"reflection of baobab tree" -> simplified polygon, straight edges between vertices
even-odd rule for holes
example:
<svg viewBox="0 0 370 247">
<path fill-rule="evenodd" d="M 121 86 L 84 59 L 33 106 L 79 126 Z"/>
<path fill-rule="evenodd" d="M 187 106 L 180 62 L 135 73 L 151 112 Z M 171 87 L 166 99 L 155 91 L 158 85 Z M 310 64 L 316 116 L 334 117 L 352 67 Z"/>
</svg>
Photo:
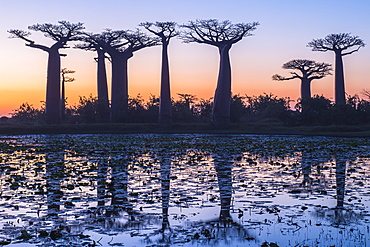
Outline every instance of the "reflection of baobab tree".
<svg viewBox="0 0 370 247">
<path fill-rule="evenodd" d="M 346 187 L 346 177 L 347 163 L 351 160 L 348 158 L 343 156 L 343 153 L 338 155 L 334 155 L 334 158 L 336 166 L 335 174 L 336 194 L 336 207 L 327 209 L 320 209 L 318 216 L 326 216 L 333 213 L 333 217 L 329 218 L 333 224 L 337 226 L 340 225 L 347 225 L 351 223 L 356 223 L 362 216 L 354 211 L 353 205 L 344 206 Z"/>
<path fill-rule="evenodd" d="M 312 178 L 310 177 L 312 165 L 312 157 L 311 157 L 307 154 L 306 153 L 302 153 L 301 159 L 301 163 L 302 169 L 303 178 L 302 183 L 301 181 L 302 186 L 307 186 L 311 184 L 312 180 Z"/>
<path fill-rule="evenodd" d="M 97 175 L 96 180 L 97 178 L 97 203 L 98 207 L 103 206 L 105 206 L 105 201 L 106 193 L 107 187 L 106 189 L 107 177 L 107 160 L 103 159 L 103 160 L 98 161 L 97 168 L 98 168 Z"/>
<path fill-rule="evenodd" d="M 119 227 L 125 228 L 130 222 L 135 220 L 135 215 L 132 204 L 128 200 L 128 164 L 123 160 L 117 159 L 119 160 L 111 160 L 111 181 L 109 185 L 109 191 L 111 194 L 111 204 L 109 207 L 105 207 L 105 217 L 107 217 L 107 221 L 108 227 Z M 125 214 L 127 214 L 127 221 L 121 221 L 121 217 Z"/>
<path fill-rule="evenodd" d="M 167 157 L 162 154 L 162 157 L 159 158 L 160 166 L 160 170 L 161 192 L 161 215 L 162 221 L 161 228 L 148 235 L 145 240 L 146 243 L 151 243 L 154 241 L 161 243 L 170 244 L 174 233 L 170 226 L 169 218 L 168 220 L 169 214 L 170 190 L 171 163 L 171 157 Z M 154 239 L 159 236 L 159 239 Z"/>
<path fill-rule="evenodd" d="M 36 24 L 28 27 L 28 29 L 42 32 L 47 37 L 55 41 L 55 42 L 52 46 L 48 47 L 44 45 L 37 44 L 32 40 L 27 37 L 31 35 L 30 32 L 14 29 L 7 31 L 13 35 L 11 37 L 23 39 L 27 42 L 26 46 L 42 50 L 48 53 L 47 83 L 46 96 L 46 119 L 48 123 L 60 123 L 62 119 L 61 108 L 61 96 L 60 75 L 61 65 L 60 56 L 64 55 L 59 53 L 59 49 L 67 48 L 67 42 L 77 40 L 80 38 L 81 33 L 84 28 L 82 23 L 71 23 L 67 21 L 59 21 L 58 24 L 52 24 L 48 23 L 42 24 Z"/>
<path fill-rule="evenodd" d="M 212 114 L 212 121 L 215 126 L 222 127 L 229 125 L 230 121 L 231 93 L 231 69 L 229 53 L 232 45 L 242 40 L 244 37 L 251 36 L 251 32 L 256 29 L 256 26 L 260 24 L 256 22 L 250 23 L 241 23 L 233 24 L 228 20 L 220 22 L 214 18 L 209 20 L 201 20 L 191 21 L 182 26 L 187 29 L 182 36 L 185 43 L 193 42 L 211 45 L 217 47 L 220 55 L 220 65 L 217 85 L 215 93 Z"/>
<path fill-rule="evenodd" d="M 51 153 L 46 155 L 46 159 L 50 161 L 46 164 L 46 175 L 45 173 L 46 180 L 47 194 L 47 198 L 48 216 L 58 217 L 59 212 L 61 208 L 61 199 L 63 195 L 61 188 L 61 181 L 64 177 L 64 152 L 54 152 L 56 153 Z"/>
<path fill-rule="evenodd" d="M 346 175 L 346 162 L 347 160 L 345 158 L 338 156 L 335 157 L 336 165 L 336 189 L 337 197 L 336 195 L 337 203 L 336 207 L 339 208 L 343 208 L 344 204 L 345 190 L 346 179 L 345 181 Z"/>
<path fill-rule="evenodd" d="M 320 186 L 320 187 L 324 186 L 323 183 L 322 179 L 323 174 L 321 173 L 320 164 L 323 164 L 329 161 L 330 157 L 326 155 L 321 155 L 316 152 L 313 153 L 302 150 L 301 155 L 301 166 L 303 178 L 302 179 L 301 185 L 305 187 L 306 186 Z M 312 174 L 312 170 L 316 167 L 316 174 Z"/>
<path fill-rule="evenodd" d="M 219 217 L 215 219 L 199 223 L 195 223 L 193 227 L 197 226 L 201 227 L 200 233 L 196 233 L 196 237 L 200 238 L 204 237 L 211 241 L 217 242 L 221 240 L 225 241 L 226 244 L 229 240 L 230 236 L 237 237 L 239 241 L 244 241 L 247 239 L 253 239 L 249 234 L 247 230 L 239 223 L 234 220 L 230 212 L 232 208 L 232 193 L 233 188 L 232 181 L 232 173 L 233 163 L 228 157 L 229 156 L 225 153 L 220 154 L 213 154 L 214 161 L 214 165 L 217 173 L 218 184 L 220 193 L 220 210 Z"/>
</svg>

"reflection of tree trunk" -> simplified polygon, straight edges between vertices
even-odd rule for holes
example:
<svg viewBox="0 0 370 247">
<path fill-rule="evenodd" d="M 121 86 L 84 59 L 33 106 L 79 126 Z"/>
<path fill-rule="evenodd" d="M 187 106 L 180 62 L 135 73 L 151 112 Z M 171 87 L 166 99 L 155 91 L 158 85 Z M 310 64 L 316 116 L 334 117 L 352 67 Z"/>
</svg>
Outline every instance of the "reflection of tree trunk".
<svg viewBox="0 0 370 247">
<path fill-rule="evenodd" d="M 61 97 L 60 74 L 60 67 L 61 69 L 60 55 L 57 49 L 50 49 L 48 53 L 49 54 L 47 74 L 46 98 L 46 119 L 47 123 L 60 123 L 62 118 L 61 109 Z"/>
<path fill-rule="evenodd" d="M 109 120 L 109 101 L 108 96 L 107 79 L 105 63 L 105 52 L 102 50 L 98 48 L 97 50 L 98 54 L 97 67 L 97 82 L 98 102 L 97 111 L 98 117 L 100 122 L 105 122 Z"/>
<path fill-rule="evenodd" d="M 128 213 L 130 217 L 130 220 L 134 220 L 133 209 L 132 205 L 128 201 L 128 165 L 121 161 L 117 161 L 112 163 L 112 170 L 111 187 L 110 187 L 112 195 L 111 202 L 112 207 L 111 210 L 107 210 L 107 217 L 114 216 L 118 216 L 121 211 L 124 211 Z"/>
<path fill-rule="evenodd" d="M 171 160 L 166 158 L 161 162 L 160 166 L 161 180 L 162 204 L 162 215 L 163 219 L 162 224 L 162 231 L 163 231 L 168 228 L 169 228 L 168 213 L 169 206 L 170 192 L 170 178 Z"/>
<path fill-rule="evenodd" d="M 99 162 L 98 163 L 97 185 L 97 192 L 98 206 L 104 206 L 105 204 L 105 202 L 106 186 L 105 187 L 106 182 L 107 170 L 105 162 L 101 161 Z"/>
<path fill-rule="evenodd" d="M 229 51 L 232 46 L 227 44 L 219 47 L 220 60 L 220 65 L 217 86 L 215 93 L 213 106 L 212 113 L 212 123 L 217 127 L 227 127 L 230 123 L 230 117 L 231 95 L 231 67 L 230 62 Z"/>
<path fill-rule="evenodd" d="M 47 199 L 48 215 L 53 216 L 57 216 L 60 209 L 60 200 L 63 195 L 63 193 L 61 190 L 60 180 L 64 177 L 64 153 L 57 153 L 58 157 L 53 157 L 49 156 L 48 159 L 53 159 L 53 162 L 48 163 L 46 166 L 46 177 L 47 195 Z"/>
<path fill-rule="evenodd" d="M 303 178 L 302 185 L 305 186 L 309 184 L 310 184 L 312 179 L 310 177 L 311 172 L 311 168 L 312 164 L 310 159 L 312 158 L 308 157 L 307 156 L 307 155 L 303 153 L 302 152 L 301 162 Z"/>
<path fill-rule="evenodd" d="M 169 72 L 168 51 L 168 42 L 163 42 L 162 49 L 162 60 L 161 81 L 160 97 L 159 114 L 159 123 L 160 125 L 168 127 L 172 125 L 172 106 L 170 90 L 170 79 Z"/>
<path fill-rule="evenodd" d="M 335 100 L 336 104 L 345 104 L 345 93 L 344 74 L 343 61 L 341 51 L 335 51 Z"/>
<path fill-rule="evenodd" d="M 220 201 L 221 205 L 220 214 L 218 218 L 200 223 L 204 226 L 201 234 L 205 235 L 205 237 L 207 233 L 207 238 L 222 239 L 227 239 L 231 236 L 236 237 L 243 241 L 250 237 L 252 237 L 244 227 L 243 225 L 233 220 L 230 212 L 231 208 L 232 196 L 232 170 L 233 164 L 224 154 L 220 156 L 214 154 L 214 163 L 215 169 L 217 173 L 218 183 L 220 194 Z"/>
<path fill-rule="evenodd" d="M 231 206 L 232 190 L 232 165 L 228 162 L 216 161 L 215 159 L 215 167 L 217 174 L 218 182 L 220 193 L 221 208 L 220 213 L 220 219 L 219 217 L 220 222 L 224 223 L 224 224 L 231 221 L 232 219 L 230 213 Z"/>
<path fill-rule="evenodd" d="M 125 205 L 127 201 L 128 194 L 127 190 L 128 184 L 128 174 L 127 165 L 122 163 L 123 162 L 117 162 L 112 165 L 112 185 L 113 189 L 112 194 L 112 205 L 114 205 L 125 206 Z"/>
<path fill-rule="evenodd" d="M 336 181 L 337 201 L 337 207 L 339 208 L 343 208 L 344 204 L 345 186 L 346 166 L 346 159 L 342 158 L 336 157 Z"/>
</svg>

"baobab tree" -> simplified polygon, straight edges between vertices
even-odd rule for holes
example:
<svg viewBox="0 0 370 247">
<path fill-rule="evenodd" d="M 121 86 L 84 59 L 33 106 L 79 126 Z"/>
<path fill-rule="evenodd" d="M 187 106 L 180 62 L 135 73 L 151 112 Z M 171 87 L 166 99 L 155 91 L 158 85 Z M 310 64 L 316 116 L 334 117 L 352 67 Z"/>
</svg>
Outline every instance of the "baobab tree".
<svg viewBox="0 0 370 247">
<path fill-rule="evenodd" d="M 67 68 L 62 68 L 60 74 L 61 72 L 61 76 L 62 82 L 61 80 L 62 87 L 61 91 L 62 91 L 61 101 L 61 105 L 62 117 L 64 116 L 65 112 L 66 99 L 65 94 L 65 83 L 70 82 L 76 81 L 75 80 L 75 78 L 67 76 L 65 75 L 70 74 L 72 74 L 76 72 L 72 70 L 68 70 Z"/>
<path fill-rule="evenodd" d="M 215 92 L 212 113 L 212 123 L 217 127 L 225 127 L 229 125 L 230 121 L 231 91 L 231 69 L 229 52 L 233 44 L 237 43 L 243 38 L 251 35 L 251 31 L 255 30 L 259 24 L 258 22 L 248 23 L 241 23 L 233 24 L 227 20 L 220 22 L 215 19 L 210 19 L 208 20 L 201 20 L 191 21 L 181 26 L 188 30 L 183 33 L 182 37 L 185 43 L 193 42 L 211 45 L 218 48 L 220 57 L 220 63 L 218 79 L 216 90 Z"/>
<path fill-rule="evenodd" d="M 128 61 L 133 55 L 133 53 L 143 48 L 153 46 L 158 44 L 158 40 L 152 38 L 137 29 L 136 31 L 128 30 L 119 30 L 115 31 L 108 29 L 98 35 L 89 35 L 89 37 L 95 41 L 105 52 L 109 54 L 112 64 L 112 80 L 111 111 L 111 120 L 114 122 L 121 122 L 124 120 L 128 105 Z"/>
<path fill-rule="evenodd" d="M 28 27 L 29 30 L 43 32 L 44 36 L 50 38 L 56 42 L 50 47 L 44 45 L 36 44 L 35 41 L 28 38 L 31 34 L 30 32 L 17 29 L 12 29 L 8 31 L 12 35 L 11 38 L 19 38 L 27 41 L 26 46 L 43 50 L 48 53 L 47 79 L 46 94 L 46 119 L 47 123 L 60 123 L 62 118 L 61 107 L 61 87 L 60 79 L 61 61 L 60 57 L 65 55 L 59 53 L 59 49 L 67 48 L 67 42 L 70 41 L 79 40 L 81 36 L 82 31 L 84 28 L 82 23 L 71 23 L 67 21 L 59 21 L 58 24 L 52 24 L 48 23 L 40 24 L 36 24 Z"/>
<path fill-rule="evenodd" d="M 150 32 L 159 37 L 162 45 L 162 59 L 161 78 L 160 97 L 159 114 L 158 121 L 160 125 L 165 126 L 172 126 L 172 105 L 170 89 L 170 83 L 168 51 L 168 46 L 171 38 L 175 37 L 179 35 L 179 33 L 176 29 L 176 22 L 156 22 L 154 23 L 150 22 L 146 22 L 141 24 L 141 25 Z"/>
<path fill-rule="evenodd" d="M 85 34 L 85 36 L 81 39 L 82 43 L 76 45 L 75 48 L 77 48 L 89 51 L 96 51 L 98 56 L 94 59 L 97 63 L 97 93 L 98 99 L 97 104 L 97 113 L 101 122 L 109 121 L 109 117 L 110 113 L 109 106 L 108 90 L 107 81 L 106 67 L 105 60 L 107 58 L 106 53 L 101 46 L 97 40 L 104 39 L 100 34 Z"/>
<path fill-rule="evenodd" d="M 280 75 L 276 74 L 272 76 L 272 80 L 282 81 L 296 79 L 301 79 L 301 99 L 303 100 L 311 98 L 311 84 L 312 80 L 319 79 L 323 78 L 328 75 L 331 75 L 332 67 L 329 63 L 319 63 L 312 60 L 300 59 L 295 59 L 286 63 L 281 67 L 284 69 L 289 69 L 294 71 L 291 72 L 291 77 L 284 77 Z M 299 73 L 295 72 L 298 71 Z"/>
<path fill-rule="evenodd" d="M 309 42 L 307 46 L 312 48 L 313 51 L 320 51 L 324 52 L 329 51 L 333 51 L 335 54 L 335 100 L 336 104 L 345 104 L 345 93 L 344 72 L 343 61 L 342 57 L 357 52 L 360 48 L 365 46 L 364 41 L 357 36 L 353 36 L 349 33 L 341 33 L 337 34 L 328 34 L 325 38 L 321 39 L 315 39 Z"/>
</svg>

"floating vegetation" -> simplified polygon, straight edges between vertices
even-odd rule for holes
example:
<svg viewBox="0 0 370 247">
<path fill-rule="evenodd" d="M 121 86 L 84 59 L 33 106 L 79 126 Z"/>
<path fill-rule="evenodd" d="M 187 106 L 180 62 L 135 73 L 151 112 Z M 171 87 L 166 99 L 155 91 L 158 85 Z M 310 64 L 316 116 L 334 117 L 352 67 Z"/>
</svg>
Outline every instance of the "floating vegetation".
<svg viewBox="0 0 370 247">
<path fill-rule="evenodd" d="M 370 244 L 370 140 L 365 138 L 343 138 L 280 136 L 223 135 L 169 135 L 149 134 L 145 135 L 34 135 L 0 138 L 0 246 L 17 246 L 24 243 L 28 246 L 366 246 Z"/>
</svg>

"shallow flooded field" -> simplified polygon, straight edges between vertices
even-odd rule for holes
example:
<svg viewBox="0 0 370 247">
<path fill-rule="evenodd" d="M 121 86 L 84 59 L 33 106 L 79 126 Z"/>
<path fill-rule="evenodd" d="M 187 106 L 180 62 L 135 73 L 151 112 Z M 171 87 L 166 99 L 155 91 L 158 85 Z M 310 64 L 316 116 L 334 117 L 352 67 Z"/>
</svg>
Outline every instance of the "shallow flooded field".
<svg viewBox="0 0 370 247">
<path fill-rule="evenodd" d="M 0 187 L 0 245 L 19 246 L 221 246 L 370 246 L 370 140 L 359 138 L 338 138 L 314 137 L 226 135 L 50 135 L 0 136 Z"/>
</svg>

